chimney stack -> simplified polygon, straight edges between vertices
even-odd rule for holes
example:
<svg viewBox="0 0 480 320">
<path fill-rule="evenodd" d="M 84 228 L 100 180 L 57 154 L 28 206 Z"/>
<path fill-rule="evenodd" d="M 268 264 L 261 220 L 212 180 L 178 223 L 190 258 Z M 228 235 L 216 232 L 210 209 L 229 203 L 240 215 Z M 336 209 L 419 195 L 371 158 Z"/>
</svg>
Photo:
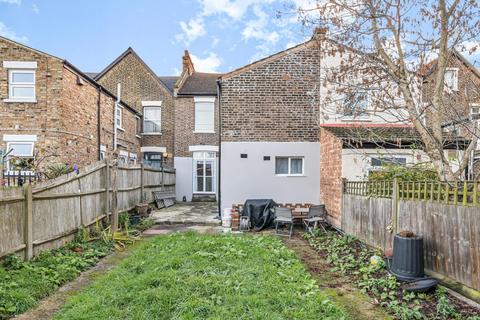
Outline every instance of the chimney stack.
<svg viewBox="0 0 480 320">
<path fill-rule="evenodd" d="M 328 28 L 324 27 L 316 27 L 314 31 L 313 38 L 313 39 L 318 40 L 324 40 L 326 37 L 327 32 L 328 34 Z"/>
<path fill-rule="evenodd" d="M 189 54 L 188 50 L 185 50 L 182 59 L 182 69 L 183 67 L 182 73 L 187 73 L 188 75 L 192 75 L 195 71 L 194 66 Z"/>
</svg>

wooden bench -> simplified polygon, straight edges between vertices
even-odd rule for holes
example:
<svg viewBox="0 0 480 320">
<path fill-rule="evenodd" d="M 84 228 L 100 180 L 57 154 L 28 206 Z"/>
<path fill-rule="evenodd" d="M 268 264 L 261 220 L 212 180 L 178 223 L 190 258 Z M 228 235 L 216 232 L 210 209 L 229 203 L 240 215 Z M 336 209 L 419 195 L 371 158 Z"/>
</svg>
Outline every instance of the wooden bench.
<svg viewBox="0 0 480 320">
<path fill-rule="evenodd" d="M 166 208 L 174 205 L 175 203 L 175 194 L 174 194 L 170 192 L 158 191 L 154 191 L 152 192 L 156 206 L 160 209 L 162 208 Z"/>
</svg>

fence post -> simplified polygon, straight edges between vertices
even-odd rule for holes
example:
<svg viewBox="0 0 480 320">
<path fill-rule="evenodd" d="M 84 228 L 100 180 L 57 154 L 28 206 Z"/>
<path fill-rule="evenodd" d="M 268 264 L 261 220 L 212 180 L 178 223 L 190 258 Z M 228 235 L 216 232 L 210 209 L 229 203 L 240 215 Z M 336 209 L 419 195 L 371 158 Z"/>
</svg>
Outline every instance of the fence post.
<svg viewBox="0 0 480 320">
<path fill-rule="evenodd" d="M 398 231 L 399 216 L 398 212 L 399 202 L 399 188 L 398 179 L 394 178 L 393 184 L 392 197 L 392 206 L 394 217 L 394 222 L 395 222 L 392 227 L 393 227 L 393 234 L 396 234 Z"/>
<path fill-rule="evenodd" d="M 112 193 L 113 203 L 111 222 L 111 228 L 112 232 L 116 232 L 118 229 L 118 178 L 117 180 L 118 172 L 118 158 L 115 158 L 113 162 L 112 169 Z"/>
<path fill-rule="evenodd" d="M 164 186 L 164 167 L 162 164 L 162 173 L 161 177 L 162 183 L 161 182 L 162 187 L 162 191 L 165 191 Z"/>
<path fill-rule="evenodd" d="M 140 164 L 141 168 L 141 175 L 140 179 L 141 185 L 141 193 L 140 202 L 143 203 L 144 203 L 145 199 L 144 192 L 145 183 L 144 182 L 144 163 L 142 163 Z"/>
<path fill-rule="evenodd" d="M 30 260 L 33 256 L 33 206 L 32 187 L 31 183 L 24 185 L 24 193 L 25 205 L 24 209 L 25 213 L 24 228 L 25 256 L 25 260 Z"/>
<path fill-rule="evenodd" d="M 105 196 L 106 199 L 105 208 L 107 220 L 110 215 L 110 180 L 110 167 L 109 160 L 107 157 L 105 160 L 106 165 L 105 183 L 105 187 L 106 191 Z"/>
</svg>

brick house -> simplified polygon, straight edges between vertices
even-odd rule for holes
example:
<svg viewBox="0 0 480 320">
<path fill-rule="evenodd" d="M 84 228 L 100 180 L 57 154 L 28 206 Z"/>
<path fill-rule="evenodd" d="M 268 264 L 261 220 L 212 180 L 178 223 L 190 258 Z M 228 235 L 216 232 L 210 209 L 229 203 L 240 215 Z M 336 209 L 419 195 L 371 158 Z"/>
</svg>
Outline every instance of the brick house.
<svg viewBox="0 0 480 320">
<path fill-rule="evenodd" d="M 67 61 L 0 36 L 0 148 L 6 174 L 18 173 L 27 174 L 42 171 L 50 164 L 57 163 L 84 166 L 103 158 L 114 150 L 114 144 L 118 146 L 121 158 L 125 162 L 135 160 L 140 150 L 140 144 L 135 137 L 135 119 L 142 116 L 123 101 L 117 101 L 117 97 Z"/>
<path fill-rule="evenodd" d="M 320 147 L 318 120 L 319 116 L 318 84 L 319 74 L 319 46 L 316 38 L 225 74 L 220 77 L 220 110 L 221 116 L 220 149 L 220 199 L 222 208 L 227 208 L 251 198 L 263 198 L 272 199 L 278 203 L 319 203 L 320 187 Z"/>
<path fill-rule="evenodd" d="M 140 114 L 143 114 L 143 120 L 137 117 L 137 138 L 140 142 L 143 162 L 153 166 L 161 166 L 163 162 L 168 166 L 173 166 L 174 142 L 174 109 L 173 84 L 177 78 L 173 77 L 159 78 L 131 47 L 125 51 L 101 72 L 93 75 L 95 80 L 110 91 L 115 92 L 120 83 L 122 100 L 127 103 Z"/>
<path fill-rule="evenodd" d="M 177 199 L 181 200 L 185 197 L 187 201 L 196 200 L 216 200 L 218 189 L 218 164 L 219 114 L 217 92 L 217 80 L 220 74 L 196 72 L 188 51 L 185 51 L 182 61 L 182 72 L 175 84 L 174 90 L 175 98 L 175 163 L 177 182 L 176 187 Z"/>
</svg>

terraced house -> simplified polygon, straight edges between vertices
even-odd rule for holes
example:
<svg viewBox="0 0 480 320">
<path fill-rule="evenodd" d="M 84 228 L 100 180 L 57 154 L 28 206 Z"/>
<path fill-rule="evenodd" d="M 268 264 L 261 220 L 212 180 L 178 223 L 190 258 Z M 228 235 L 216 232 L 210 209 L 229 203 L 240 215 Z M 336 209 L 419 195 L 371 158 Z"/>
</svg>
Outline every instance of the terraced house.
<svg viewBox="0 0 480 320">
<path fill-rule="evenodd" d="M 135 136 L 136 121 L 143 116 L 107 89 L 99 84 L 66 60 L 54 56 L 5 38 L 0 37 L 0 152 L 4 165 L 2 172 L 3 177 L 20 174 L 27 175 L 34 175 L 44 170 L 48 165 L 56 163 L 83 166 L 104 158 L 118 148 L 122 162 L 135 162 L 140 152 L 140 142 Z"/>
</svg>

